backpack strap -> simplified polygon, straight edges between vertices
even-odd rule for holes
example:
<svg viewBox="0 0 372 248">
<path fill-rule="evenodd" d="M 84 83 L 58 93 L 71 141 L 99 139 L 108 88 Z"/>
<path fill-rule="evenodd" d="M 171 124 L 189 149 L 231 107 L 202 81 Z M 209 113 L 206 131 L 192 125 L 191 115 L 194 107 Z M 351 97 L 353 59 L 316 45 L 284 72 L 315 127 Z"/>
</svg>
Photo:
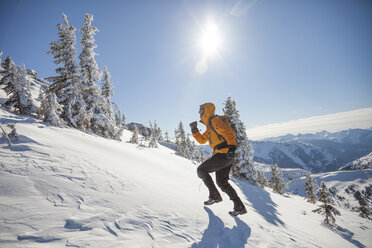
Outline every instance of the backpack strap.
<svg viewBox="0 0 372 248">
<path fill-rule="evenodd" d="M 213 118 L 217 118 L 219 116 L 217 115 L 210 117 L 208 121 L 209 123 L 209 125 L 213 132 L 214 131 L 216 133 L 219 139 L 220 140 L 224 140 L 226 141 L 224 137 L 217 132 L 213 126 L 211 121 L 212 121 Z"/>
</svg>

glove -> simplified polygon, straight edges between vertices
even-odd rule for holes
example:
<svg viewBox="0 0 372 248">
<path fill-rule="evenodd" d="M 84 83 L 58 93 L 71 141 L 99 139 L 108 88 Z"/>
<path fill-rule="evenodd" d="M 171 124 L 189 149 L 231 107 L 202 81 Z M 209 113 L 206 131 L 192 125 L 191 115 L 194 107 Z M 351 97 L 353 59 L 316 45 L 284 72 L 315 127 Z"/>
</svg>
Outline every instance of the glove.
<svg viewBox="0 0 372 248">
<path fill-rule="evenodd" d="M 193 134 L 199 131 L 197 127 L 197 121 L 195 121 L 189 124 L 192 132 Z"/>
<path fill-rule="evenodd" d="M 235 157 L 236 153 L 235 154 L 236 148 L 236 146 L 234 145 L 229 145 L 228 147 L 228 151 L 227 153 L 228 157 Z"/>
</svg>

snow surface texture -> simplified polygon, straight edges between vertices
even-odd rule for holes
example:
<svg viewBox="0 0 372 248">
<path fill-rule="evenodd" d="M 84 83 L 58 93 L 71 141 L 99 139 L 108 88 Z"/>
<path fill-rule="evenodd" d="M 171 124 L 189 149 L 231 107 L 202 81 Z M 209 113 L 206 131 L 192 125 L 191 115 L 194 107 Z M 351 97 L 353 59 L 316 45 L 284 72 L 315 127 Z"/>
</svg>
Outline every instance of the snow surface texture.
<svg viewBox="0 0 372 248">
<path fill-rule="evenodd" d="M 317 206 L 306 202 L 302 197 L 294 195 L 283 196 L 238 180 L 233 180 L 233 186 L 242 197 L 248 211 L 246 215 L 234 218 L 228 215 L 233 206 L 227 195 L 223 194 L 224 202 L 205 208 L 202 203 L 208 196 L 207 190 L 196 174 L 196 165 L 187 160 L 175 155 L 173 151 L 163 146 L 156 149 L 150 149 L 127 143 L 131 136 L 129 131 L 123 133 L 123 142 L 110 140 L 80 132 L 75 129 L 52 127 L 31 117 L 15 115 L 0 108 L 0 124 L 15 123 L 20 141 L 15 141 L 9 148 L 4 137 L 0 139 L 0 247 L 181 247 L 356 247 L 371 247 L 371 221 L 359 217 L 357 213 L 340 208 L 342 216 L 337 218 L 338 229 L 332 230 L 320 224 L 323 216 L 310 212 Z M 366 181 L 371 182 L 370 173 Z"/>
</svg>

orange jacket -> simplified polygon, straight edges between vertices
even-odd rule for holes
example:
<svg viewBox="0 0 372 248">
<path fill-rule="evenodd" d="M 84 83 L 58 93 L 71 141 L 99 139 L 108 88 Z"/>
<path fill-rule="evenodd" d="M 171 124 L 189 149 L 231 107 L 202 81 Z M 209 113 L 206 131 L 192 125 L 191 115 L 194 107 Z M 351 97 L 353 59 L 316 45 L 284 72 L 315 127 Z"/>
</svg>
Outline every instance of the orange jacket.
<svg viewBox="0 0 372 248">
<path fill-rule="evenodd" d="M 206 125 L 207 129 L 202 135 L 198 132 L 193 133 L 193 137 L 201 144 L 205 144 L 208 140 L 211 148 L 214 149 L 213 156 L 217 153 L 227 153 L 228 151 L 227 145 L 236 145 L 236 134 L 229 121 L 224 117 L 215 116 L 215 107 L 213 103 L 206 103 L 200 106 L 200 107 L 204 108 L 204 112 L 201 118 L 201 122 Z M 225 148 L 214 148 L 219 145 L 221 146 L 226 141 Z M 214 132 L 210 124 L 212 125 L 215 131 Z"/>
</svg>

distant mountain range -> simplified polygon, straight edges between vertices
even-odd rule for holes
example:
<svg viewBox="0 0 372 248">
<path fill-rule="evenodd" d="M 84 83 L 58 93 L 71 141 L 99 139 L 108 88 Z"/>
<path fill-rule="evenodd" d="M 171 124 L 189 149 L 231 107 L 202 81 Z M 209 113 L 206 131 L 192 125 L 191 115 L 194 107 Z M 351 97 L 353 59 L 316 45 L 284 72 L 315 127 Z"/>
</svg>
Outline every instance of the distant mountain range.
<svg viewBox="0 0 372 248">
<path fill-rule="evenodd" d="M 279 167 L 286 168 L 301 168 L 313 172 L 325 172 L 338 170 L 341 167 L 368 154 L 372 151 L 372 129 L 351 129 L 333 133 L 324 131 L 313 134 L 286 135 L 274 138 L 270 138 L 260 141 L 251 141 L 254 152 L 254 161 L 262 163 L 271 164 L 276 163 Z"/>
</svg>

